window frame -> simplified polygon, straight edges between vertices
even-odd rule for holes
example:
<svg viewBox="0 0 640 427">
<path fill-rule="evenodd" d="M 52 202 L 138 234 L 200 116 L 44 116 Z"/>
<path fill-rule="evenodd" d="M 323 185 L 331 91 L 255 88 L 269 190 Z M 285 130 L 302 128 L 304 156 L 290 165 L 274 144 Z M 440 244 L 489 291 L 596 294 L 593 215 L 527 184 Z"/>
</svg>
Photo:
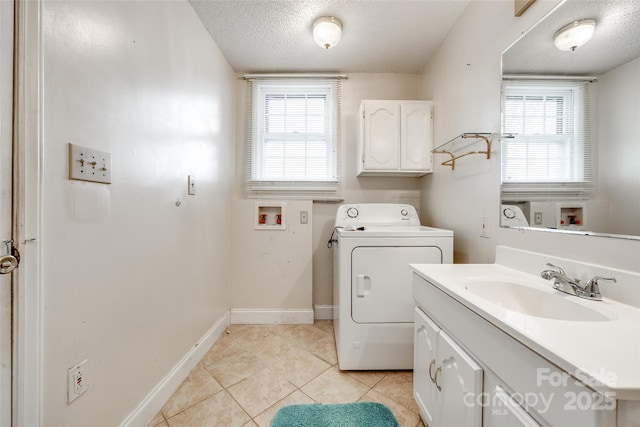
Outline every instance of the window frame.
<svg viewBox="0 0 640 427">
<path fill-rule="evenodd" d="M 539 81 L 504 80 L 502 86 L 502 133 L 508 137 L 502 139 L 501 186 L 503 200 L 536 199 L 549 199 L 550 195 L 565 199 L 589 199 L 593 197 L 594 189 L 594 175 L 589 126 L 590 104 L 588 81 Z M 562 128 L 553 133 L 516 133 L 509 126 L 509 115 L 507 109 L 507 100 L 509 96 L 520 97 L 541 97 L 545 100 L 551 97 L 562 97 L 562 118 L 558 121 L 559 113 L 552 116 L 543 114 L 537 117 L 544 117 L 542 127 L 547 128 L 544 120 L 553 117 L 557 129 L 560 121 Z M 560 144 L 562 140 L 569 140 L 567 158 L 563 163 L 565 170 L 560 166 L 554 167 L 556 178 L 549 171 L 549 164 L 554 162 L 554 157 L 547 157 L 545 161 L 537 163 L 539 168 L 547 168 L 546 177 L 532 176 L 527 168 L 526 176 L 512 178 L 505 176 L 517 157 L 509 157 L 509 151 L 517 144 L 523 144 L 525 153 L 521 164 L 530 167 L 529 157 L 529 150 L 536 145 L 544 148 L 540 141 L 544 139 L 548 144 L 555 140 Z M 523 121 L 518 125 L 522 130 L 526 130 L 527 123 Z M 526 105 L 526 100 L 522 100 L 523 109 Z M 522 116 L 523 120 L 525 116 L 524 110 Z"/>
<path fill-rule="evenodd" d="M 245 163 L 245 193 L 248 198 L 291 198 L 321 200 L 341 200 L 340 191 L 340 79 L 333 78 L 319 79 L 268 79 L 253 79 L 249 81 L 247 104 L 247 121 L 248 133 Z M 266 141 L 279 136 L 283 137 L 283 150 L 286 149 L 286 139 L 293 140 L 294 132 L 268 133 L 266 128 L 267 106 L 267 98 L 280 95 L 286 97 L 294 95 L 311 96 L 324 96 L 326 101 L 323 133 L 302 133 L 305 146 L 305 159 L 309 158 L 307 149 L 310 141 L 319 140 L 325 141 L 326 166 L 324 176 L 320 177 L 309 176 L 308 165 L 305 161 L 305 176 L 279 177 L 267 174 L 265 163 Z M 283 162 L 288 159 L 285 153 Z"/>
</svg>

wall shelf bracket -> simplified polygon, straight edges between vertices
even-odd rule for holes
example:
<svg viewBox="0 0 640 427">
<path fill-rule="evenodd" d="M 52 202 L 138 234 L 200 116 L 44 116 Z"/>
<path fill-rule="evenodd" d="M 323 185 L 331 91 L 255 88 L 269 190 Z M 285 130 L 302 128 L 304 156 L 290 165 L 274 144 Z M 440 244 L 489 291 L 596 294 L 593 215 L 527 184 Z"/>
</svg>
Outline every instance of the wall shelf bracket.
<svg viewBox="0 0 640 427">
<path fill-rule="evenodd" d="M 493 135 L 490 133 L 463 133 L 432 150 L 432 153 L 437 154 L 446 154 L 451 157 L 440 164 L 446 166 L 450 166 L 452 170 L 455 170 L 455 164 L 456 160 L 469 155 L 476 154 L 481 154 L 486 155 L 486 159 L 491 159 L 491 142 L 490 137 Z M 455 154 L 468 147 L 479 139 L 485 140 L 486 146 L 486 150 L 474 150 L 466 151 L 461 154 Z M 473 142 L 461 144 L 463 139 L 473 139 Z"/>
</svg>

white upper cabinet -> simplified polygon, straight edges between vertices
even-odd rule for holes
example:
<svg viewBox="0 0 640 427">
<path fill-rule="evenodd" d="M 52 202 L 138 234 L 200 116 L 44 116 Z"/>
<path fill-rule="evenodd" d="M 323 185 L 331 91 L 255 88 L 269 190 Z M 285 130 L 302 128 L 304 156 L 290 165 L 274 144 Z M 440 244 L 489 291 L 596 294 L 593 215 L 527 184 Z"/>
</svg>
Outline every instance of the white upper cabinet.
<svg viewBox="0 0 640 427">
<path fill-rule="evenodd" d="M 432 172 L 432 160 L 431 156 L 433 128 L 432 101 L 364 100 L 361 104 L 359 118 L 360 122 L 359 131 L 359 157 L 358 176 L 380 176 L 384 175 L 407 176 L 421 176 Z"/>
<path fill-rule="evenodd" d="M 363 147 L 364 152 L 361 168 L 365 171 L 398 171 L 400 162 L 400 129 L 401 115 L 400 104 L 396 102 L 380 101 L 364 101 L 361 105 L 361 139 L 360 143 Z"/>
</svg>

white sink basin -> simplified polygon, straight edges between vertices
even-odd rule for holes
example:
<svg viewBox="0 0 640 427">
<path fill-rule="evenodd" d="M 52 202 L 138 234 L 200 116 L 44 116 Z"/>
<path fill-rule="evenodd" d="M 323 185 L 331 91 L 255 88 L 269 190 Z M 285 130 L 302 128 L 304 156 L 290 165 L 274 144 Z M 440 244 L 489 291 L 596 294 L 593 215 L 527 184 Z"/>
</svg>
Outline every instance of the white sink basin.
<svg viewBox="0 0 640 427">
<path fill-rule="evenodd" d="M 609 321 L 613 318 L 600 312 L 577 303 L 577 297 L 561 295 L 556 291 L 549 291 L 504 280 L 491 280 L 483 279 L 468 281 L 465 285 L 465 289 L 472 293 L 505 309 L 531 316 L 560 320 L 593 322 L 598 321 Z M 575 302 L 567 298 L 576 298 Z"/>
</svg>

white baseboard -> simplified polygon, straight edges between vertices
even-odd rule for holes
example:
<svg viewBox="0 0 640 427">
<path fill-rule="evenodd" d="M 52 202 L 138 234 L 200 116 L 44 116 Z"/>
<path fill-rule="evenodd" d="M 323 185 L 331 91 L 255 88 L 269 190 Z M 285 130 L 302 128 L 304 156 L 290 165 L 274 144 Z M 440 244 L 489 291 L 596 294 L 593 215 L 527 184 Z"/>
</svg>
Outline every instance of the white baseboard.
<svg viewBox="0 0 640 427">
<path fill-rule="evenodd" d="M 331 320 L 333 319 L 334 307 L 333 305 L 315 305 L 314 308 L 314 316 L 316 320 Z"/>
<path fill-rule="evenodd" d="M 313 324 L 314 318 L 314 313 L 312 309 L 231 309 L 231 324 Z"/>
<path fill-rule="evenodd" d="M 131 414 L 121 423 L 120 427 L 147 426 L 153 418 L 162 408 L 192 370 L 199 362 L 223 333 L 229 324 L 230 314 L 228 310 L 200 339 L 189 351 L 143 400 Z"/>
</svg>

